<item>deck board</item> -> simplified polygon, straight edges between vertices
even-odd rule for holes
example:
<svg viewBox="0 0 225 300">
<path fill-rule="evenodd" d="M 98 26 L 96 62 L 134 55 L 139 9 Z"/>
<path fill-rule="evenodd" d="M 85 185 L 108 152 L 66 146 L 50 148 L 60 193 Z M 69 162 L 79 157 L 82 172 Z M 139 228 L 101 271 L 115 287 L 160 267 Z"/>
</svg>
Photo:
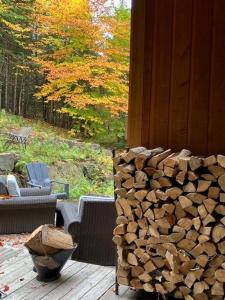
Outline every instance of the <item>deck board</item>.
<svg viewBox="0 0 225 300">
<path fill-rule="evenodd" d="M 28 251 L 24 248 L 17 249 L 8 247 L 0 248 L 0 291 L 4 291 L 5 286 L 9 286 L 9 289 L 5 291 L 6 297 L 1 299 L 14 300 L 86 300 L 155 300 L 157 297 L 144 293 L 131 290 L 127 287 L 123 286 L 120 287 L 120 295 L 116 296 L 114 292 L 115 270 L 113 267 L 105 267 L 72 261 L 68 261 L 61 273 L 61 278 L 56 281 L 49 283 L 41 283 L 36 280 L 36 274 L 33 270 L 33 264 Z"/>
</svg>

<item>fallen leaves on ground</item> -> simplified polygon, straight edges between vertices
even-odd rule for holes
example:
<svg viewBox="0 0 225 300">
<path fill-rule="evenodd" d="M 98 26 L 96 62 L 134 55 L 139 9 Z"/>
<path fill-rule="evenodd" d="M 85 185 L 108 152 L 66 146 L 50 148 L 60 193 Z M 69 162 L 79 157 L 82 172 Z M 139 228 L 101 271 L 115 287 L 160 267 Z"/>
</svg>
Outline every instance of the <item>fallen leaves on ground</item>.
<svg viewBox="0 0 225 300">
<path fill-rule="evenodd" d="M 3 289 L 3 293 L 4 292 L 10 291 L 8 290 L 10 289 L 8 285 L 5 285 Z"/>
<path fill-rule="evenodd" d="M 29 235 L 29 234 L 25 233 L 27 234 L 19 234 L 5 235 L 1 235 L 0 238 L 0 247 L 4 247 L 6 246 L 14 248 L 22 248 Z"/>
</svg>

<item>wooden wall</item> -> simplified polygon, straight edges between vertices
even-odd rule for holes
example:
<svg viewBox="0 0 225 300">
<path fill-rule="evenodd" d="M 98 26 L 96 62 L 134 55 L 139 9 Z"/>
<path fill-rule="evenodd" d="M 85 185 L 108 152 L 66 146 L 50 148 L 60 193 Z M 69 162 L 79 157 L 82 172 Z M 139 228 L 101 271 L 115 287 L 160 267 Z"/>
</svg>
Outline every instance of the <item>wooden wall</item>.
<svg viewBox="0 0 225 300">
<path fill-rule="evenodd" d="M 161 146 L 168 147 L 178 150 L 185 148 L 191 149 L 196 154 L 225 153 L 225 0 L 133 0 L 132 15 L 131 61 L 130 90 L 128 128 L 128 141 L 129 147 L 140 145 L 151 147 Z"/>
</svg>

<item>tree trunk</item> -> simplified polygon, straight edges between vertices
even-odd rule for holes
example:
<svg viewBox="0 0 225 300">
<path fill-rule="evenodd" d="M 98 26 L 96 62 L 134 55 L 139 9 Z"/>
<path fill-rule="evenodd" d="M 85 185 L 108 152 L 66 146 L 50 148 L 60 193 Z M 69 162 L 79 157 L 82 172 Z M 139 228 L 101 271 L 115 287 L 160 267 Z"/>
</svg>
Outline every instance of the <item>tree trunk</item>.
<svg viewBox="0 0 225 300">
<path fill-rule="evenodd" d="M 16 106 L 17 92 L 18 75 L 18 74 L 17 70 L 15 74 L 14 90 L 13 105 L 13 113 L 16 114 Z"/>
<path fill-rule="evenodd" d="M 21 80 L 21 85 L 19 97 L 18 108 L 18 114 L 21 115 L 22 109 L 22 101 L 23 93 L 24 85 L 24 81 L 23 76 Z"/>
<path fill-rule="evenodd" d="M 9 72 L 9 67 L 8 60 L 8 56 L 7 55 L 5 59 L 6 61 L 5 77 L 5 108 L 7 112 L 8 110 L 8 88 L 9 84 L 8 86 Z"/>
</svg>

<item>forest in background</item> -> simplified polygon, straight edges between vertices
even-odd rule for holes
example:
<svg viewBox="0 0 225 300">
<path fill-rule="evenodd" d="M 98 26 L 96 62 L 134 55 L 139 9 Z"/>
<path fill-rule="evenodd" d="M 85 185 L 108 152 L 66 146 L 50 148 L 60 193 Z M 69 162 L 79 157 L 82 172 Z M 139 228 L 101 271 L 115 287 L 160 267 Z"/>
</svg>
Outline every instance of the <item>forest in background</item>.
<svg viewBox="0 0 225 300">
<path fill-rule="evenodd" d="M 128 95 L 130 24 L 130 10 L 123 0 L 115 6 L 115 1 L 100 0 L 0 0 L 0 109 L 4 109 L 8 112 L 26 117 L 41 119 L 51 124 L 69 129 L 72 136 L 93 139 L 101 143 L 114 143 L 123 141 L 125 133 L 125 121 L 127 113 Z"/>
</svg>

